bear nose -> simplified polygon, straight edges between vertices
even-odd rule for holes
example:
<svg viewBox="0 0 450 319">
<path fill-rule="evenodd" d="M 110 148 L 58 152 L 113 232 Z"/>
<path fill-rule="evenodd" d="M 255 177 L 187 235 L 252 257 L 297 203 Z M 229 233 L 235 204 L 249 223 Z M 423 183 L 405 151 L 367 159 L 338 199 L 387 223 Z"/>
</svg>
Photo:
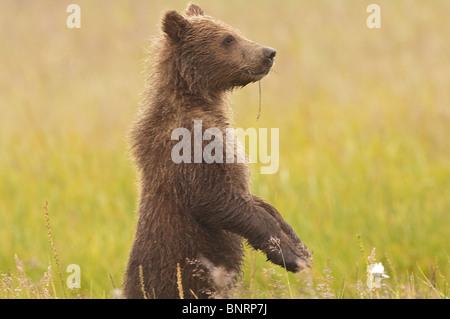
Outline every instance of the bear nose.
<svg viewBox="0 0 450 319">
<path fill-rule="evenodd" d="M 265 57 L 266 57 L 270 60 L 273 61 L 273 60 L 276 55 L 276 51 L 272 48 L 268 47 L 264 47 L 263 49 L 263 53 Z"/>
</svg>

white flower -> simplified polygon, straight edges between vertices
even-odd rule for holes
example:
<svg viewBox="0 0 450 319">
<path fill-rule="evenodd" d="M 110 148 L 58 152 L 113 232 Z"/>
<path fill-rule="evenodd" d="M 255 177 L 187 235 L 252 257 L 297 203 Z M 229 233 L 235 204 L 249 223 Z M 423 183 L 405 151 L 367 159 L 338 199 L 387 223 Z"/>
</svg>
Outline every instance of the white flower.
<svg viewBox="0 0 450 319">
<path fill-rule="evenodd" d="M 381 263 L 370 264 L 367 271 L 373 274 L 384 274 L 384 267 Z"/>
<path fill-rule="evenodd" d="M 372 289 L 373 287 L 377 288 L 381 288 L 381 280 L 385 278 L 389 278 L 389 276 L 385 274 L 384 267 L 381 263 L 377 263 L 373 264 L 370 264 L 367 270 L 367 276 L 368 274 L 367 282 L 367 286 Z"/>
</svg>

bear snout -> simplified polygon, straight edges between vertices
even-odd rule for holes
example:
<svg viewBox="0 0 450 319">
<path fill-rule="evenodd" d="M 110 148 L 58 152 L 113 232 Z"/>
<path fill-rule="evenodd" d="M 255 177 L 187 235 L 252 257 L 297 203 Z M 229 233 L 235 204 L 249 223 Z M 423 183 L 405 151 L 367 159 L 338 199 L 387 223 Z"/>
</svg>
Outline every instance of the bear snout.
<svg viewBox="0 0 450 319">
<path fill-rule="evenodd" d="M 263 47 L 262 51 L 265 57 L 267 58 L 273 63 L 274 58 L 276 55 L 276 50 L 272 48 L 268 47 Z"/>
</svg>

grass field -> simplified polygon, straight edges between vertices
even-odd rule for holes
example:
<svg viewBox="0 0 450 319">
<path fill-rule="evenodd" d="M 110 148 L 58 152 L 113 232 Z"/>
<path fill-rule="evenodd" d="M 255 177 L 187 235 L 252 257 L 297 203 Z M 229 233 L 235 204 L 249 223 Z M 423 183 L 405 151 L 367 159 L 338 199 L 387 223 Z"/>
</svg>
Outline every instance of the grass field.
<svg viewBox="0 0 450 319">
<path fill-rule="evenodd" d="M 259 175 L 258 164 L 253 165 L 252 186 L 254 193 L 276 206 L 314 254 L 312 270 L 294 276 L 265 261 L 265 255 L 249 250 L 244 275 L 234 296 L 252 298 L 448 298 L 449 267 L 450 161 L 450 40 L 449 1 L 376 0 L 381 8 L 381 29 L 368 29 L 366 25 L 368 1 L 197 1 L 206 12 L 238 28 L 249 38 L 278 50 L 273 73 L 261 81 L 261 118 L 257 121 L 260 95 L 257 83 L 233 93 L 236 127 L 275 127 L 280 129 L 280 169 L 276 175 Z M 113 298 L 121 284 L 136 225 L 137 182 L 135 169 L 129 157 L 127 134 L 142 98 L 139 94 L 144 88 L 143 64 L 150 37 L 158 33 L 159 20 L 164 9 L 184 10 L 186 1 L 75 1 L 81 6 L 81 29 L 68 29 L 66 7 L 74 1 L 25 1 L 1 0 L 0 9 L 0 298 L 28 298 L 54 297 Z M 65 268 L 70 264 L 78 264 L 81 270 L 81 288 L 72 290 L 63 287 L 46 228 L 45 201 L 50 222 L 52 239 L 63 281 L 69 276 Z M 380 289 L 370 290 L 366 285 L 368 263 L 382 262 L 389 277 Z"/>
</svg>

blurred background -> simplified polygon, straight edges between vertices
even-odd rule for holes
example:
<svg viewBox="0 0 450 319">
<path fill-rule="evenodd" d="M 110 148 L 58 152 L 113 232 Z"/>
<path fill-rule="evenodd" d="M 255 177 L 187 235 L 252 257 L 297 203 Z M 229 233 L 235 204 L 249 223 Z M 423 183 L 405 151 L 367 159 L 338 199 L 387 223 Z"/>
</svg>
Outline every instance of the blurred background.
<svg viewBox="0 0 450 319">
<path fill-rule="evenodd" d="M 448 291 L 449 261 L 450 164 L 450 42 L 449 1 L 375 0 L 381 9 L 381 29 L 369 29 L 366 25 L 368 1 L 319 0 L 315 1 L 240 1 L 198 0 L 205 12 L 237 28 L 250 39 L 278 50 L 273 71 L 261 81 L 261 117 L 257 120 L 260 96 L 257 83 L 234 92 L 232 96 L 236 127 L 280 128 L 280 169 L 276 175 L 259 175 L 258 164 L 252 165 L 252 191 L 276 207 L 314 253 L 313 268 L 308 274 L 285 277 L 283 270 L 265 261 L 265 255 L 248 250 L 243 279 L 245 297 L 286 297 L 288 290 L 274 287 L 276 282 L 285 287 L 287 280 L 293 291 L 307 290 L 308 283 L 326 283 L 335 297 L 356 297 L 358 284 L 366 280 L 366 256 L 376 247 L 376 262 L 383 262 L 390 278 L 386 280 L 397 292 L 394 297 L 434 297 Z M 78 264 L 81 269 L 81 288 L 85 297 L 109 298 L 121 284 L 136 225 L 137 174 L 128 152 L 128 131 L 138 109 L 145 83 L 144 62 L 151 38 L 158 34 L 162 12 L 168 8 L 183 12 L 187 1 L 90 0 L 66 1 L 44 0 L 1 0 L 0 8 L 0 274 L 14 273 L 17 266 L 14 255 L 19 257 L 27 277 L 35 283 L 54 261 L 48 240 L 43 208 L 47 200 L 54 243 L 64 276 L 67 264 Z M 81 29 L 68 29 L 66 7 L 74 2 L 81 6 Z"/>
</svg>

